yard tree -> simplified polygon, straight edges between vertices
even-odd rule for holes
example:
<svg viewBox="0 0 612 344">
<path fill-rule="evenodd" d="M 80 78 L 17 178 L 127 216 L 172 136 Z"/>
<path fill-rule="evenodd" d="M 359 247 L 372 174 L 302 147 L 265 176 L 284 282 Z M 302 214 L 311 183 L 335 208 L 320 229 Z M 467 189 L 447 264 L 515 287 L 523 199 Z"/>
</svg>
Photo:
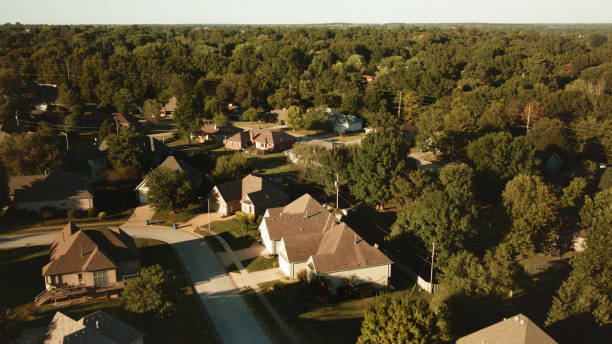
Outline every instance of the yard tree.
<svg viewBox="0 0 612 344">
<path fill-rule="evenodd" d="M 129 90 L 125 88 L 121 88 L 112 98 L 113 104 L 119 113 L 131 113 L 136 107 L 135 101 L 133 95 Z"/>
<path fill-rule="evenodd" d="M 180 171 L 174 171 L 163 167 L 159 167 L 148 173 L 145 177 L 146 184 L 149 189 L 146 197 L 156 210 L 169 210 L 174 211 L 187 205 L 192 196 L 192 186 L 186 174 Z"/>
<path fill-rule="evenodd" d="M 491 278 L 486 266 L 475 256 L 471 253 L 466 251 L 460 251 L 450 257 L 447 265 L 442 267 L 440 282 L 440 287 L 433 297 L 432 306 L 439 318 L 439 325 L 442 337 L 446 342 L 479 329 L 490 323 L 490 319 L 494 319 L 501 315 L 499 310 L 500 306 L 500 298 L 496 291 L 495 281 Z"/>
<path fill-rule="evenodd" d="M 612 302 L 611 298 L 612 292 L 612 261 L 609 257 L 612 257 L 612 188 L 597 193 L 593 198 L 587 196 L 583 207 L 580 212 L 581 226 L 587 231 L 586 242 L 586 250 L 582 253 L 576 255 L 571 261 L 572 270 L 557 292 L 547 316 L 546 325 L 551 325 L 577 316 L 586 315 L 595 320 L 598 325 L 602 327 L 610 323 L 612 314 Z"/>
<path fill-rule="evenodd" d="M 180 134 L 184 137 L 188 139 L 189 143 L 191 143 L 191 136 L 199 130 L 201 122 L 196 100 L 194 96 L 190 95 L 184 95 L 178 99 L 174 117 L 175 124 Z"/>
<path fill-rule="evenodd" d="M 144 136 L 132 126 L 120 128 L 119 134 L 112 134 L 107 137 L 108 151 L 108 159 L 114 169 L 118 169 L 122 167 L 134 167 L 141 170 L 144 166 L 145 155 Z"/>
<path fill-rule="evenodd" d="M 520 174 L 508 182 L 502 194 L 504 206 L 512 219 L 512 228 L 506 239 L 519 253 L 528 254 L 535 252 L 545 252 L 552 253 L 556 252 L 556 246 L 558 238 L 558 226 L 557 222 L 558 212 L 558 201 L 556 196 L 552 193 L 550 188 L 540 177 L 524 174 Z"/>
<path fill-rule="evenodd" d="M 244 112 L 243 117 L 250 121 L 254 122 L 258 120 L 259 115 L 256 109 L 254 108 L 249 108 Z"/>
<path fill-rule="evenodd" d="M 78 117 L 80 117 L 76 114 L 72 113 L 65 116 L 63 123 L 63 129 L 65 133 L 69 133 L 73 132 L 78 123 Z"/>
<path fill-rule="evenodd" d="M 288 124 L 289 124 L 295 129 L 299 129 L 304 127 L 304 113 L 302 109 L 298 106 L 294 105 L 288 108 L 287 113 L 287 118 Z"/>
<path fill-rule="evenodd" d="M 399 208 L 412 203 L 423 194 L 434 190 L 438 188 L 438 182 L 436 177 L 432 171 L 427 169 L 418 169 L 408 173 L 407 177 L 400 176 L 394 177 L 391 181 L 390 189 L 395 206 Z"/>
<path fill-rule="evenodd" d="M 158 123 L 162 120 L 161 119 L 160 113 L 161 105 L 156 99 L 146 99 L 143 105 L 143 111 L 146 119 L 151 122 L 154 123 Z"/>
<path fill-rule="evenodd" d="M 349 189 L 354 196 L 359 200 L 371 205 L 381 206 L 391 198 L 390 183 L 393 177 L 405 175 L 411 169 L 415 169 L 416 163 L 407 157 L 408 149 L 406 142 L 402 140 L 399 134 L 395 132 L 384 130 L 380 130 L 366 136 L 362 141 L 361 145 L 356 150 L 352 160 L 349 166 L 349 171 L 351 178 L 351 184 L 349 184 Z"/>
<path fill-rule="evenodd" d="M 131 312 L 142 314 L 151 314 L 160 319 L 166 318 L 171 316 L 176 307 L 181 291 L 174 274 L 158 265 L 153 265 L 141 269 L 138 277 L 127 282 L 123 291 L 121 299 L 125 309 Z"/>
<path fill-rule="evenodd" d="M 612 188 L 612 168 L 606 168 L 606 169 L 602 175 L 598 185 L 600 191 L 601 189 L 602 191 L 607 189 Z"/>
<path fill-rule="evenodd" d="M 242 153 L 237 152 L 231 155 L 226 155 L 218 157 L 216 161 L 214 170 L 212 171 L 212 175 L 216 182 L 224 182 L 238 179 L 244 177 L 248 173 L 247 166 L 248 162 L 246 156 Z"/>
<path fill-rule="evenodd" d="M 478 205 L 473 196 L 472 173 L 470 168 L 464 164 L 449 164 L 443 168 L 440 174 L 441 189 L 434 189 L 424 193 L 412 202 L 405 205 L 399 210 L 397 219 L 391 230 L 394 236 L 407 232 L 411 233 L 420 239 L 424 245 L 430 246 L 433 242 L 436 246 L 438 264 L 444 265 L 450 255 L 470 245 L 469 241 L 475 237 L 477 233 L 476 219 L 478 214 Z"/>
<path fill-rule="evenodd" d="M 65 152 L 65 144 L 55 130 L 51 129 L 47 124 L 43 122 L 39 126 L 37 131 L 33 134 L 13 134 L 7 137 L 0 145 L 0 156 L 5 167 L 9 170 L 11 175 L 29 175 L 49 173 L 52 168 L 60 166 Z"/>
<path fill-rule="evenodd" d="M 512 138 L 510 134 L 506 132 L 499 132 L 497 133 L 489 133 L 470 143 L 467 148 L 467 155 L 470 160 L 477 171 L 483 173 L 492 179 L 504 182 L 511 179 L 520 173 L 532 173 L 536 168 L 539 163 L 535 157 L 534 151 L 530 146 L 527 140 L 523 137 Z"/>
<path fill-rule="evenodd" d="M 222 126 L 226 126 L 230 124 L 231 123 L 228 117 L 229 116 L 227 116 L 221 112 L 216 112 L 213 117 L 213 121 L 218 127 Z"/>
<path fill-rule="evenodd" d="M 404 294 L 402 295 L 386 295 L 380 296 L 375 300 L 374 304 L 369 307 L 365 313 L 361 328 L 361 334 L 356 342 L 359 344 L 390 344 L 401 343 L 428 344 L 439 343 L 439 333 L 435 314 L 430 310 L 427 302 L 422 299 L 417 295 Z"/>
<path fill-rule="evenodd" d="M 350 160 L 350 150 L 345 148 L 340 148 L 329 151 L 323 149 L 314 151 L 318 153 L 315 158 L 315 162 L 319 164 L 318 166 L 311 168 L 308 169 L 309 174 L 316 182 L 324 188 L 325 193 L 329 196 L 336 195 L 336 190 L 335 183 L 337 179 L 339 188 L 341 188 L 349 183 L 349 173 L 346 167 Z M 302 144 L 307 147 L 311 147 L 310 145 Z"/>
<path fill-rule="evenodd" d="M 526 277 L 523 269 L 514 258 L 516 256 L 515 251 L 511 245 L 507 243 L 502 243 L 497 246 L 487 251 L 483 259 L 485 265 L 488 273 L 495 283 L 495 287 L 498 292 L 512 297 L 513 293 L 522 282 L 526 280 Z"/>
<path fill-rule="evenodd" d="M 100 144 L 106 138 L 114 133 L 116 133 L 115 124 L 111 122 L 111 120 L 107 118 L 103 120 L 100 126 L 98 133 L 98 144 Z"/>
<path fill-rule="evenodd" d="M 582 177 L 575 177 L 568 186 L 563 189 L 563 193 L 560 199 L 560 207 L 566 211 L 577 215 L 578 211 L 582 208 L 587 190 L 588 184 L 586 179 Z"/>
</svg>

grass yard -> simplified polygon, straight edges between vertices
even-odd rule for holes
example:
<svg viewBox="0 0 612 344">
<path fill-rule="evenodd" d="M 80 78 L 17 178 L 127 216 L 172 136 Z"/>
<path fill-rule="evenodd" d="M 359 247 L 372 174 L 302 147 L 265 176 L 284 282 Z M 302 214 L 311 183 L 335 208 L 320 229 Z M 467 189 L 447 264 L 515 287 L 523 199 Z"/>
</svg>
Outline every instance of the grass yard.
<svg viewBox="0 0 612 344">
<path fill-rule="evenodd" d="M 168 211 L 156 211 L 152 219 L 152 223 L 166 225 L 171 225 L 174 223 L 184 223 L 188 221 L 194 217 L 206 211 L 199 205 L 193 205 L 193 204 L 184 209 L 178 210 L 176 213 Z"/>
<path fill-rule="evenodd" d="M 277 153 L 262 155 L 247 155 L 249 167 L 256 173 L 268 175 L 271 174 L 278 174 L 297 171 L 299 169 L 298 166 L 288 161 L 287 161 L 285 154 L 281 152 Z"/>
<path fill-rule="evenodd" d="M 265 270 L 278 267 L 278 259 L 275 257 L 269 257 L 259 256 L 252 259 L 245 260 L 241 262 L 248 272 L 252 272 Z"/>
<path fill-rule="evenodd" d="M 235 218 L 222 221 L 215 221 L 211 223 L 211 230 L 222 236 L 222 237 L 234 251 L 250 247 L 253 243 L 260 240 L 260 234 L 256 223 L 250 223 L 246 232 L 241 223 Z M 216 245 L 211 242 L 217 240 L 209 236 L 206 238 L 216 252 L 220 252 L 224 251 L 220 244 Z M 201 229 L 195 232 L 204 236 L 208 235 L 207 230 Z"/>
<path fill-rule="evenodd" d="M 240 128 L 247 129 L 268 128 L 276 126 L 278 124 L 273 123 L 261 122 L 239 121 L 236 121 L 232 122 L 232 126 L 233 125 Z"/>
<path fill-rule="evenodd" d="M 53 227 L 62 228 L 69 220 L 80 226 L 87 225 L 85 224 L 95 225 L 100 222 L 97 217 L 84 217 L 72 219 L 65 217 L 61 217 L 45 220 L 43 220 L 37 217 L 15 217 L 9 216 L 3 212 L 0 215 L 0 234 L 9 234 L 15 231 L 20 231 L 32 227 Z M 109 222 L 113 225 L 125 222 L 130 216 L 134 209 L 129 209 L 115 214 L 107 215 L 102 222 L 106 223 Z M 33 232 L 48 231 L 50 228 L 38 230 L 29 230 L 26 232 Z"/>
<path fill-rule="evenodd" d="M 191 343 L 195 342 L 210 343 L 216 343 L 210 326 L 201 311 L 198 297 L 193 291 L 184 273 L 172 247 L 162 242 L 148 239 L 135 239 L 141 258 L 141 262 L 143 266 L 159 264 L 165 268 L 174 271 L 183 290 L 175 315 L 168 319 L 160 320 L 126 311 L 122 306 L 120 299 L 98 300 L 58 307 L 47 305 L 41 307 L 39 311 L 28 312 L 25 305 L 32 301 L 34 297 L 44 289 L 44 285 L 41 275 L 41 267 L 49 261 L 49 250 L 48 246 L 29 247 L 7 250 L 0 250 L 0 273 L 11 278 L 4 279 L 0 285 L 0 304 L 14 309 L 18 316 L 21 326 L 28 328 L 46 326 L 55 313 L 59 310 L 77 320 L 85 315 L 98 310 L 102 310 L 138 329 L 148 334 L 145 343 Z"/>
<path fill-rule="evenodd" d="M 285 284 L 279 281 L 260 285 L 270 303 L 302 343 L 355 343 L 359 335 L 364 313 L 374 301 L 374 297 L 357 300 L 350 300 L 339 302 L 333 302 L 319 303 L 311 293 L 309 289 L 299 283 Z M 255 294 L 251 292 L 244 295 L 250 307 L 255 309 L 254 314 L 259 317 L 269 333 L 277 343 L 284 343 L 290 341 L 277 328 L 275 321 Z"/>
<path fill-rule="evenodd" d="M 328 140 L 333 141 L 340 141 L 345 142 L 357 140 L 363 138 L 366 134 L 366 133 L 362 131 L 360 132 L 355 132 L 347 133 L 341 136 L 340 135 L 328 138 Z"/>
</svg>

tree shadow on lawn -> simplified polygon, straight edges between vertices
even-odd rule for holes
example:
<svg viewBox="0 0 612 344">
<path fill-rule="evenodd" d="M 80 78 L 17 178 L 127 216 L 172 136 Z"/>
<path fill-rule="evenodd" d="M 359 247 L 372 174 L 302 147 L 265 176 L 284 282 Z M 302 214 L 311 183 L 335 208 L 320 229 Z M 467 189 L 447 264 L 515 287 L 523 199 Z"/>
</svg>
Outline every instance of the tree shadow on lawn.
<svg viewBox="0 0 612 344">
<path fill-rule="evenodd" d="M 11 308 L 23 305 L 33 301 L 34 297 L 44 290 L 44 283 L 42 275 L 42 267 L 49 262 L 49 246 L 34 246 L 5 250 L 0 250 L 0 275 L 4 276 L 0 285 L 0 304 L 7 307 Z"/>
</svg>

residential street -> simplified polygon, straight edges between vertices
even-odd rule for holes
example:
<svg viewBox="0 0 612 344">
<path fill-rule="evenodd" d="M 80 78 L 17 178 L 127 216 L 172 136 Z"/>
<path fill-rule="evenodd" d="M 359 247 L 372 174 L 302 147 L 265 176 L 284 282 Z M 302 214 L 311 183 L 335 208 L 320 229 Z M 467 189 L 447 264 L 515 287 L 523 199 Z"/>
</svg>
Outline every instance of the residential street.
<svg viewBox="0 0 612 344">
<path fill-rule="evenodd" d="M 240 295 L 239 291 L 233 283 L 206 242 L 193 234 L 161 227 L 134 225 L 127 224 L 121 228 L 134 237 L 147 238 L 163 241 L 169 243 L 176 249 L 177 253 L 193 283 L 195 290 L 199 295 L 220 337 L 225 344 L 240 343 L 270 343 L 270 341 Z M 0 237 L 0 249 L 39 245 L 49 245 L 56 236 L 56 232 L 47 233 L 6 236 Z"/>
</svg>

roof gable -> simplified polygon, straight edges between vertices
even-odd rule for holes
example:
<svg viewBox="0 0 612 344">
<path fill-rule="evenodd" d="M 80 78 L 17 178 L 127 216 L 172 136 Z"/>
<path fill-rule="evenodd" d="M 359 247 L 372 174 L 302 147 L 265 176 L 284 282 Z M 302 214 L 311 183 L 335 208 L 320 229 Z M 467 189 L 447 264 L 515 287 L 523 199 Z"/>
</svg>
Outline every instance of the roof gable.
<svg viewBox="0 0 612 344">
<path fill-rule="evenodd" d="M 486 343 L 509 344 L 558 344 L 553 339 L 528 318 L 522 314 L 518 314 L 508 319 L 506 319 L 465 336 L 458 339 L 456 344 L 479 344 Z"/>
<path fill-rule="evenodd" d="M 72 173 L 68 173 L 59 168 L 55 168 L 50 174 L 43 178 L 37 179 L 39 182 L 33 184 L 29 187 L 21 189 L 16 189 L 14 192 L 15 202 L 21 202 L 51 201 L 69 199 L 88 199 L 93 198 L 92 194 L 88 191 L 87 183 Z M 38 176 L 29 176 L 35 178 Z"/>
</svg>

